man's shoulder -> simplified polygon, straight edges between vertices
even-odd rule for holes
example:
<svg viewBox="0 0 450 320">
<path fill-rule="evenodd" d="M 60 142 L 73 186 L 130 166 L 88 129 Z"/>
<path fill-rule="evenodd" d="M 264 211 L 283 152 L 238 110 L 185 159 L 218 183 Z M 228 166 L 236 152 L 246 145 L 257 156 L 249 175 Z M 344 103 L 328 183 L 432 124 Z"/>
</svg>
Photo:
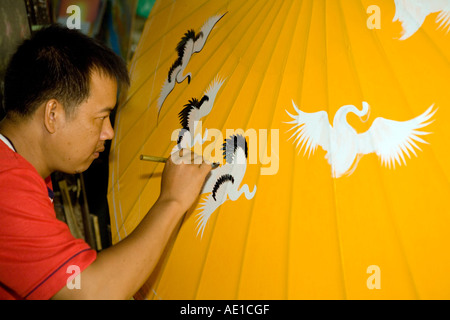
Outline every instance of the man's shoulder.
<svg viewBox="0 0 450 320">
<path fill-rule="evenodd" d="M 0 163 L 3 164 L 13 163 L 13 162 L 17 161 L 17 157 L 15 152 L 8 147 L 1 139 L 0 141 Z M 0 168 L 1 170 L 1 166 Z"/>
<path fill-rule="evenodd" d="M 4 177 L 10 175 L 16 175 L 23 176 L 28 179 L 36 179 L 36 176 L 39 176 L 37 172 L 33 166 L 21 156 L 17 153 L 13 151 L 0 140 L 0 174 Z"/>
<path fill-rule="evenodd" d="M 47 195 L 47 187 L 45 182 L 39 175 L 35 168 L 28 162 L 18 154 L 10 150 L 6 150 L 0 146 L 0 199 L 5 200 L 5 198 L 11 198 L 12 195 L 15 198 L 21 194 L 27 194 L 34 197 L 39 194 L 38 199 Z"/>
</svg>

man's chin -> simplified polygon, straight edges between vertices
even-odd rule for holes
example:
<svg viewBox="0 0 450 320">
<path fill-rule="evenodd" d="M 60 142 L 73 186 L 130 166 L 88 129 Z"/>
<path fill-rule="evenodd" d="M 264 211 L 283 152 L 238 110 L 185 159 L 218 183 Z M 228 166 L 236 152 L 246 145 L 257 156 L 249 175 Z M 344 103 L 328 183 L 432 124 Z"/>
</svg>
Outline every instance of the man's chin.
<svg viewBox="0 0 450 320">
<path fill-rule="evenodd" d="M 72 174 L 79 174 L 87 170 L 91 165 L 93 161 L 92 159 L 89 163 L 82 166 L 80 166 L 71 173 Z"/>
</svg>

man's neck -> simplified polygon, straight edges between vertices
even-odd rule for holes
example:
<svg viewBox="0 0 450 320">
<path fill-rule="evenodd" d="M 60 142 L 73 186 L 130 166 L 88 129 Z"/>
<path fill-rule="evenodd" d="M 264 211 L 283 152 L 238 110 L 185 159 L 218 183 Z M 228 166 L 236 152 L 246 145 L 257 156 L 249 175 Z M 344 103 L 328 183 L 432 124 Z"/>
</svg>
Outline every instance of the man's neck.
<svg viewBox="0 0 450 320">
<path fill-rule="evenodd" d="M 47 178 L 51 174 L 51 170 L 49 170 L 45 164 L 44 152 L 42 152 L 42 148 L 41 135 L 36 130 L 31 122 L 24 124 L 25 121 L 32 121 L 30 120 L 16 121 L 6 118 L 0 122 L 0 132 L 10 143 L 15 151 L 33 165 L 43 179 Z"/>
</svg>

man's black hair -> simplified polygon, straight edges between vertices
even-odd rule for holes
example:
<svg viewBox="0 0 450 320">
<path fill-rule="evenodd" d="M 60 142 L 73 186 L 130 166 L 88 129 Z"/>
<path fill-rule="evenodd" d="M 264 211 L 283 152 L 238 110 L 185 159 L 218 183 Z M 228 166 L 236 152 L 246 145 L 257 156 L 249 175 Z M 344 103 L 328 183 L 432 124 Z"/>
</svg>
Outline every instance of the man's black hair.
<svg viewBox="0 0 450 320">
<path fill-rule="evenodd" d="M 110 49 L 93 39 L 76 30 L 72 30 L 55 24 L 44 28 L 38 31 L 29 39 L 24 41 L 12 57 L 6 70 L 4 86 L 4 106 L 6 114 L 10 114 L 16 116 L 27 117 L 33 114 L 40 105 L 51 99 L 55 99 L 62 103 L 68 116 L 73 115 L 77 106 L 86 101 L 90 94 L 90 84 L 92 72 L 98 72 L 102 75 L 107 76 L 117 81 L 119 87 L 128 86 L 130 82 L 125 62 Z"/>
</svg>

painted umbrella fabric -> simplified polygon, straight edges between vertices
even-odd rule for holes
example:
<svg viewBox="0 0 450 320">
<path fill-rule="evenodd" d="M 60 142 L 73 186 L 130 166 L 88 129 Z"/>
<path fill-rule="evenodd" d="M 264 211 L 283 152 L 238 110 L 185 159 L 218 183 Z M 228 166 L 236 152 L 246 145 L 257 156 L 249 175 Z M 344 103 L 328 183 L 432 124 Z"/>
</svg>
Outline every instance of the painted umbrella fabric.
<svg viewBox="0 0 450 320">
<path fill-rule="evenodd" d="M 220 1 L 157 1 L 148 19 L 130 68 L 132 83 L 117 112 L 111 154 L 108 198 L 110 207 L 113 242 L 117 243 L 131 233 L 157 199 L 163 165 L 139 160 L 141 154 L 166 157 L 179 148 L 189 148 L 220 165 L 207 180 L 198 201 L 187 213 L 173 235 L 157 268 L 135 298 L 152 299 L 449 299 L 450 281 L 446 274 L 450 267 L 450 212 L 449 109 L 448 78 L 450 71 L 449 1 L 364 0 Z"/>
</svg>

